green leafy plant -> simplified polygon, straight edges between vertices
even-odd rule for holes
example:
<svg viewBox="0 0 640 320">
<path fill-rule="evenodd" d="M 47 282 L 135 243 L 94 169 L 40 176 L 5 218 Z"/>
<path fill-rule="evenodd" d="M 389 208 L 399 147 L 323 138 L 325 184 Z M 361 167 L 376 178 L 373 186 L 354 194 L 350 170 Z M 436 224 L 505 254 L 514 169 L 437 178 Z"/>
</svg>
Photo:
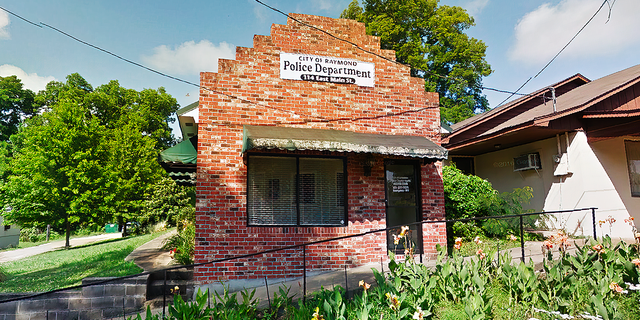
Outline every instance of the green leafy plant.
<svg viewBox="0 0 640 320">
<path fill-rule="evenodd" d="M 203 293 L 199 288 L 194 302 L 185 302 L 179 294 L 174 294 L 173 305 L 169 305 L 168 311 L 172 318 L 183 320 L 210 320 L 210 315 L 212 310 L 207 306 L 208 290 Z"/>
<path fill-rule="evenodd" d="M 143 318 L 141 314 L 138 314 L 135 320 L 159 320 L 161 319 L 159 314 L 155 314 L 155 316 L 151 311 L 151 307 L 149 306 L 147 306 L 146 312 L 144 318 Z M 128 320 L 134 320 L 133 317 L 129 317 Z"/>
<path fill-rule="evenodd" d="M 193 263 L 193 258 L 195 251 L 195 226 L 191 223 L 186 223 L 183 229 L 179 230 L 177 234 L 167 239 L 163 245 L 163 249 L 170 250 L 173 259 L 178 263 L 182 265 L 188 265 Z"/>
</svg>

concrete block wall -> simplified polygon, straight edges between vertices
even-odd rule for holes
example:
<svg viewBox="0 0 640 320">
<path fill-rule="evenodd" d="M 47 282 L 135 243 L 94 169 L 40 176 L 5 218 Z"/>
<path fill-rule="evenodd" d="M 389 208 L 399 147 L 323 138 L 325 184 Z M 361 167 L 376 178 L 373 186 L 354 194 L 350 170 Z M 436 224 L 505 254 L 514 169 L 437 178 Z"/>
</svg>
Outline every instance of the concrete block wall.
<svg viewBox="0 0 640 320">
<path fill-rule="evenodd" d="M 365 176 L 363 166 L 366 154 L 310 151 L 297 151 L 296 154 L 341 156 L 347 158 L 348 196 L 348 225 L 344 227 L 247 227 L 246 204 L 246 155 L 242 153 L 243 125 L 274 125 L 292 127 L 326 129 L 378 134 L 424 136 L 439 144 L 439 102 L 437 93 L 425 92 L 423 79 L 411 77 L 409 68 L 375 56 L 290 19 L 286 25 L 273 25 L 270 36 L 255 35 L 253 48 L 237 47 L 235 60 L 220 60 L 218 73 L 202 72 L 199 109 L 195 263 L 203 262 L 334 237 L 353 234 L 386 227 L 384 177 L 384 161 L 388 159 L 416 159 L 390 156 L 374 155 L 376 162 L 370 176 Z M 356 85 L 286 80 L 280 78 L 279 56 L 280 52 L 346 58 L 375 63 L 375 87 L 361 87 Z M 246 259 L 196 267 L 195 279 L 202 283 L 213 283 L 221 280 L 273 278 L 284 278 L 302 275 L 302 250 L 289 250 Z M 381 261 L 387 257 L 386 234 L 380 233 L 307 248 L 307 265 L 310 270 L 333 269 Z M 320 28 L 385 57 L 395 59 L 394 51 L 380 49 L 379 38 L 366 35 L 364 25 L 351 20 L 294 14 L 295 18 Z M 440 163 L 421 163 L 422 214 L 425 219 L 444 219 L 444 199 Z M 445 225 L 427 225 L 423 228 L 425 253 L 435 254 L 435 245 L 446 243 Z M 274 153 L 290 153 L 286 151 L 269 150 Z M 242 98 L 236 99 L 223 94 Z"/>
<path fill-rule="evenodd" d="M 0 320 L 18 319 L 31 320 L 69 320 L 100 319 L 121 317 L 124 313 L 128 314 L 142 310 L 146 300 L 147 284 L 148 275 L 85 287 L 80 290 L 57 292 L 26 300 L 22 300 L 0 304 Z M 7 294 L 0 294 L 0 301 L 31 294 L 20 294 L 11 293 Z M 110 278 L 84 278 L 83 284 L 95 283 Z"/>
</svg>

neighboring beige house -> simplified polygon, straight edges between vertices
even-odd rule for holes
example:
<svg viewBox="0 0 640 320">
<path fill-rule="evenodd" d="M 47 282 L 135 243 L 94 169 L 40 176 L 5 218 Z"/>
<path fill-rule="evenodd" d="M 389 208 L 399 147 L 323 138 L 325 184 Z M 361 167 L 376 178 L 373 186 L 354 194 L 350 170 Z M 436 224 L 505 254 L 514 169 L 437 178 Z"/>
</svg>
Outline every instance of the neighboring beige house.
<svg viewBox="0 0 640 320">
<path fill-rule="evenodd" d="M 6 248 L 11 246 L 13 247 L 17 247 L 19 243 L 20 229 L 15 225 L 4 225 L 3 217 L 0 214 L 0 249 Z"/>
<path fill-rule="evenodd" d="M 640 222 L 640 64 L 593 81 L 578 74 L 502 106 L 453 125 L 451 133 L 445 133 L 442 145 L 449 150 L 449 160 L 468 173 L 473 173 L 491 182 L 498 191 L 503 192 L 526 186 L 533 187 L 534 195 L 529 207 L 537 211 L 549 211 L 597 207 L 597 221 L 613 218 L 616 222 L 597 225 L 597 235 L 610 234 L 615 238 L 633 238 L 632 229 L 626 221 L 631 217 Z M 551 225 L 577 235 L 592 235 L 593 231 L 591 213 L 585 212 L 556 215 Z"/>
</svg>

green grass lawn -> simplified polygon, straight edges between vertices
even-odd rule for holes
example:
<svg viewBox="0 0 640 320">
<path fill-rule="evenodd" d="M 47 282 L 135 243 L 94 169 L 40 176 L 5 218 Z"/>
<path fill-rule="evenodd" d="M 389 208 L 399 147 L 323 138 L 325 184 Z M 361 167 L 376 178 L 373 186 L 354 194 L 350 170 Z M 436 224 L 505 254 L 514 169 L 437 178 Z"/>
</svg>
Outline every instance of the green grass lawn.
<svg viewBox="0 0 640 320">
<path fill-rule="evenodd" d="M 4 270 L 5 278 L 0 285 L 0 292 L 41 292 L 80 284 L 82 279 L 86 277 L 98 277 L 121 276 L 139 273 L 143 270 L 131 262 L 125 262 L 124 258 L 136 248 L 164 233 L 164 232 L 140 236 L 110 240 L 67 249 L 62 249 L 38 255 L 15 261 L 0 264 L 0 269 Z"/>
<path fill-rule="evenodd" d="M 520 241 L 514 241 L 498 239 L 482 239 L 482 244 L 478 245 L 472 241 L 467 241 L 462 243 L 461 248 L 459 254 L 463 256 L 475 256 L 478 249 L 482 249 L 486 254 L 491 250 L 497 250 L 499 247 L 499 250 L 504 251 L 504 250 L 520 246 Z"/>
</svg>

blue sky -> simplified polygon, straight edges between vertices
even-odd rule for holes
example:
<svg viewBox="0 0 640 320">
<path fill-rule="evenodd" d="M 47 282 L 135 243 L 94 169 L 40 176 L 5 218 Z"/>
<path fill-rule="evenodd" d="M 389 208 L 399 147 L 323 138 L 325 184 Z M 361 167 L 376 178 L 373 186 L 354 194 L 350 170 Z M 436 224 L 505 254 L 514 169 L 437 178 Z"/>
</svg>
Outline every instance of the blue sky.
<svg viewBox="0 0 640 320">
<path fill-rule="evenodd" d="M 285 24 L 287 19 L 252 0 L 220 1 L 185 0 L 181 1 L 63 0 L 0 0 L 0 6 L 36 23 L 42 22 L 123 57 L 197 84 L 200 71 L 217 71 L 217 57 L 233 58 L 236 46 L 251 47 L 254 34 L 268 35 L 272 24 Z M 484 86 L 505 90 L 514 91 L 530 77 L 534 76 L 569 40 L 600 7 L 602 0 L 553 0 L 549 1 L 477 0 L 442 0 L 439 4 L 462 6 L 474 17 L 477 24 L 466 32 L 488 44 L 487 59 L 495 72 L 484 80 Z M 77 71 L 95 87 L 115 78 L 124 87 L 136 89 L 164 87 L 184 106 L 197 100 L 198 89 L 139 68 L 75 41 L 49 28 L 40 28 L 0 10 L 0 77 L 15 74 L 33 91 L 41 90 L 51 80 L 64 81 L 66 75 Z M 592 80 L 640 63 L 640 19 L 636 18 L 640 10 L 640 0 L 609 0 L 613 5 L 608 23 L 609 10 L 607 5 L 561 55 L 540 75 L 523 88 L 522 92 L 527 93 L 579 73 Z M 313 0 L 309 1 L 263 0 L 268 4 L 286 12 L 312 14 L 337 18 L 351 0 Z M 493 108 L 508 95 L 485 91 Z"/>
</svg>

